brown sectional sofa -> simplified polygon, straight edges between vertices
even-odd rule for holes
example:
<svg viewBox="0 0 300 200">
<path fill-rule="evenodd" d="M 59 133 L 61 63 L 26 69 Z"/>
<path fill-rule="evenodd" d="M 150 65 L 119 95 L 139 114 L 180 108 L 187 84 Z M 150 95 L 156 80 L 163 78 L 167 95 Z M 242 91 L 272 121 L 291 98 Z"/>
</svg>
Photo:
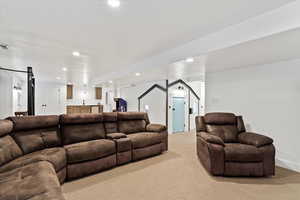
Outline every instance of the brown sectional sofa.
<svg viewBox="0 0 300 200">
<path fill-rule="evenodd" d="M 64 199 L 61 191 L 60 186 L 66 180 L 71 180 L 102 171 L 123 164 L 159 154 L 168 149 L 168 135 L 165 125 L 150 124 L 147 113 L 128 112 L 130 113 L 111 113 L 76 115 L 45 116 L 11 117 L 5 120 L 0 120 L 0 200 L 57 200 Z"/>
<path fill-rule="evenodd" d="M 246 132 L 243 120 L 241 116 L 236 116 L 231 113 L 209 113 L 204 116 L 200 116 L 196 117 L 197 141 L 197 152 L 199 159 L 207 171 L 213 175 L 220 176 L 271 176 L 275 174 L 275 149 L 272 139 L 268 137 L 254 133 Z"/>
</svg>

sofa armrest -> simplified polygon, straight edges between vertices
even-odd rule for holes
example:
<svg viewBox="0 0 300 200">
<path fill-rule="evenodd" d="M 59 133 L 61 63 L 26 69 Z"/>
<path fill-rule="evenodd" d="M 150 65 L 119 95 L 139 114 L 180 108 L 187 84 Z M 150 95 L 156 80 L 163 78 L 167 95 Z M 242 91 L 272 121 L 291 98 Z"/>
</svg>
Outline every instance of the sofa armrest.
<svg viewBox="0 0 300 200">
<path fill-rule="evenodd" d="M 209 143 L 216 144 L 223 146 L 225 146 L 224 141 L 219 137 L 215 135 L 210 134 L 206 132 L 197 132 L 197 136 L 202 138 L 204 140 Z"/>
<path fill-rule="evenodd" d="M 252 146 L 261 147 L 267 145 L 269 145 L 273 143 L 273 139 L 270 138 L 266 136 L 257 134 L 256 133 L 248 132 L 242 132 L 244 133 L 240 133 L 238 137 L 239 142 L 243 144 L 254 145 Z"/>
<path fill-rule="evenodd" d="M 197 136 L 197 153 L 198 157 L 206 170 L 210 172 L 212 175 L 216 175 L 216 176 L 225 174 L 224 173 L 225 161 L 225 155 L 224 146 L 221 145 L 208 142 L 203 138 L 199 136 Z"/>
<path fill-rule="evenodd" d="M 166 129 L 166 126 L 158 124 L 148 124 L 146 127 L 146 131 L 149 132 L 159 132 L 166 131 L 167 127 Z"/>
<path fill-rule="evenodd" d="M 127 137 L 127 135 L 123 133 L 109 133 L 111 134 L 107 134 L 107 138 L 112 140 L 116 139 L 125 138 Z"/>
</svg>

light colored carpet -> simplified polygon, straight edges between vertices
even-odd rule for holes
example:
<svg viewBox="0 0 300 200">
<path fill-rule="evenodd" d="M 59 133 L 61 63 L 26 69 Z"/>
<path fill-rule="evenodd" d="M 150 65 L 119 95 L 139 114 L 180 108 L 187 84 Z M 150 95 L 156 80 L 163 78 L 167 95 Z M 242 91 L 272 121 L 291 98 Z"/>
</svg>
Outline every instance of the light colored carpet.
<svg viewBox="0 0 300 200">
<path fill-rule="evenodd" d="M 300 200 L 300 174 L 295 172 L 280 168 L 276 168 L 276 176 L 271 178 L 233 178 L 211 177 L 204 169 L 197 159 L 195 145 L 196 141 L 195 134 L 189 133 L 177 134 L 169 136 L 169 151 L 161 155 L 115 168 L 95 175 L 64 184 L 63 189 L 64 194 L 67 200 L 151 200 L 216 200 L 214 199 L 230 200 Z"/>
</svg>

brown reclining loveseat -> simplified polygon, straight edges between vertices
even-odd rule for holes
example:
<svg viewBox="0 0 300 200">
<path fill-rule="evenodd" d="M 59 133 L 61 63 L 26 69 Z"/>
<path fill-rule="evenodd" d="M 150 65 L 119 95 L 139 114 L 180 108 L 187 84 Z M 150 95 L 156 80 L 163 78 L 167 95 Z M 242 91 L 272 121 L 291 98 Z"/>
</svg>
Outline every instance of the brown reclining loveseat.
<svg viewBox="0 0 300 200">
<path fill-rule="evenodd" d="M 246 131 L 243 120 L 241 116 L 236 116 L 231 113 L 209 113 L 204 116 L 200 116 L 196 117 L 197 141 L 197 153 L 199 158 L 205 169 L 213 175 L 234 176 L 270 176 L 275 174 L 275 150 L 272 139 L 268 137 Z"/>
<path fill-rule="evenodd" d="M 61 190 L 60 185 L 67 180 L 71 180 L 95 173 L 123 164 L 159 154 L 168 149 L 168 134 L 165 126 L 156 124 L 150 124 L 146 113 L 133 113 L 111 113 L 76 115 L 45 116 L 11 117 L 6 120 L 0 120 L 0 200 L 64 200 Z"/>
</svg>

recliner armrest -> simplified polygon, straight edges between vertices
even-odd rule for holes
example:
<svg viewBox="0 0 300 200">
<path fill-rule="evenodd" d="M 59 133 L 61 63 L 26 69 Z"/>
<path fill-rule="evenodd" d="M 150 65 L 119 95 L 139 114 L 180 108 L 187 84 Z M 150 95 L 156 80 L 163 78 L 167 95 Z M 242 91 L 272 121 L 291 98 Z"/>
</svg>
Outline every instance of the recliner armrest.
<svg viewBox="0 0 300 200">
<path fill-rule="evenodd" d="M 111 140 L 116 139 L 125 138 L 128 136 L 126 134 L 122 133 L 109 133 L 111 134 L 107 134 L 107 138 L 109 139 L 113 139 Z"/>
<path fill-rule="evenodd" d="M 243 144 L 254 145 L 252 146 L 260 147 L 271 144 L 273 143 L 273 139 L 270 138 L 266 136 L 250 132 L 242 132 L 244 133 L 240 133 L 238 137 L 239 142 Z"/>
<path fill-rule="evenodd" d="M 205 140 L 206 142 L 216 144 L 223 146 L 225 146 L 224 141 L 219 137 L 215 135 L 210 134 L 206 132 L 197 132 L 197 136 L 198 136 Z"/>
<path fill-rule="evenodd" d="M 166 126 L 158 124 L 148 124 L 146 127 L 146 131 L 149 132 L 161 132 L 167 130 Z"/>
</svg>

